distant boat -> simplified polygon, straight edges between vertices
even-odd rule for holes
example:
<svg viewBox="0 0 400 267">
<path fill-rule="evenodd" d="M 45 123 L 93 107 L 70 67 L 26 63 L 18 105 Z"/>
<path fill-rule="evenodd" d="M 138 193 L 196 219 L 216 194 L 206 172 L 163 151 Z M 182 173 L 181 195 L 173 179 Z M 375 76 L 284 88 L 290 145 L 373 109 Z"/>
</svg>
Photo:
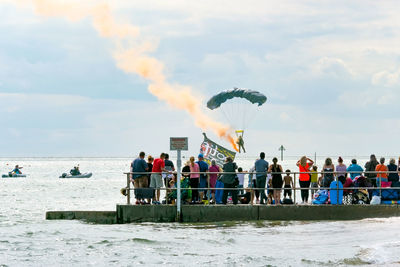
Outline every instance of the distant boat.
<svg viewBox="0 0 400 267">
<path fill-rule="evenodd" d="M 85 173 L 78 175 L 72 175 L 64 173 L 60 176 L 58 177 L 61 178 L 90 178 L 92 175 L 91 171 L 90 173 Z"/>
<path fill-rule="evenodd" d="M 26 176 L 26 174 L 16 174 L 11 173 L 7 174 L 3 174 L 2 177 L 3 178 L 25 178 Z"/>
</svg>

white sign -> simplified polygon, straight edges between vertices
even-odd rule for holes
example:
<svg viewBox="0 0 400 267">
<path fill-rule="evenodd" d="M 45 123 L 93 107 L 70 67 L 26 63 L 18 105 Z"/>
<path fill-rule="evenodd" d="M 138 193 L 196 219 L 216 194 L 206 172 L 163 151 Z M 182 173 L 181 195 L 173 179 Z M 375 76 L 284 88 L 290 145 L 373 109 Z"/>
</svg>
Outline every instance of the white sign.
<svg viewBox="0 0 400 267">
<path fill-rule="evenodd" d="M 186 137 L 170 137 L 170 149 L 171 151 L 176 150 L 183 150 L 187 151 L 188 149 L 188 138 Z"/>
</svg>

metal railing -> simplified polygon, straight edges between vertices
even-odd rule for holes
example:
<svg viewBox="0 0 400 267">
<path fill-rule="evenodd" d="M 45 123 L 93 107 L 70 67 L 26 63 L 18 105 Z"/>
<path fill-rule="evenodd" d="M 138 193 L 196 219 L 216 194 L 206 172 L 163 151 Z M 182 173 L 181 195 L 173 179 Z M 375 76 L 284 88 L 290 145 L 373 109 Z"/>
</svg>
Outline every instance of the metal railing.
<svg viewBox="0 0 400 267">
<path fill-rule="evenodd" d="M 190 174 L 197 174 L 209 176 L 210 175 L 216 175 L 221 176 L 225 174 L 240 174 L 257 176 L 258 175 L 267 176 L 267 174 L 274 175 L 274 174 L 285 175 L 293 175 L 293 186 L 290 188 L 272 188 L 274 187 L 258 188 L 249 187 L 241 188 L 221 188 L 209 187 L 209 178 L 208 181 L 208 187 L 204 188 L 191 188 L 191 190 L 206 191 L 206 195 L 209 200 L 209 192 L 212 190 L 220 191 L 227 190 L 237 190 L 235 191 L 250 189 L 252 194 L 256 191 L 264 191 L 264 195 L 266 190 L 293 190 L 293 204 L 297 204 L 296 195 L 296 191 L 313 190 L 335 190 L 338 192 L 340 190 L 358 190 L 362 189 L 371 190 L 379 190 L 379 195 L 382 196 L 382 190 L 386 190 L 391 189 L 400 190 L 400 187 L 383 187 L 379 186 L 373 187 L 349 187 L 341 188 L 338 183 L 336 188 L 318 186 L 320 187 L 296 187 L 297 181 L 296 176 L 303 174 L 310 175 L 309 181 L 311 182 L 311 174 L 324 175 L 328 174 L 334 176 L 333 181 L 339 181 L 338 179 L 343 173 L 347 178 L 347 174 L 374 174 L 379 175 L 386 174 L 388 175 L 392 173 L 400 175 L 399 171 L 365 171 L 327 172 L 322 171 L 318 172 L 243 172 L 240 173 L 236 172 L 182 172 L 182 176 L 185 177 L 190 176 Z M 126 190 L 127 204 L 131 204 L 131 190 L 135 190 L 130 185 L 133 180 L 131 179 L 132 175 L 151 175 L 151 172 L 127 172 L 123 173 L 127 176 L 127 183 Z M 167 187 L 162 188 L 157 188 L 153 190 L 171 191 L 177 190 L 179 189 L 175 187 Z M 382 177 L 364 177 L 367 179 L 375 179 L 381 184 Z M 159 174 L 172 175 L 170 174 L 176 175 L 176 172 L 161 172 Z M 181 203 L 180 194 L 177 194 L 177 202 Z M 337 193 L 337 203 L 340 203 L 339 193 Z M 168 204 L 168 197 L 166 194 L 166 204 Z M 188 189 L 186 188 L 180 188 L 180 191 Z M 200 180 L 200 177 L 195 178 Z M 252 202 L 249 204 L 253 204 L 253 200 Z"/>
</svg>

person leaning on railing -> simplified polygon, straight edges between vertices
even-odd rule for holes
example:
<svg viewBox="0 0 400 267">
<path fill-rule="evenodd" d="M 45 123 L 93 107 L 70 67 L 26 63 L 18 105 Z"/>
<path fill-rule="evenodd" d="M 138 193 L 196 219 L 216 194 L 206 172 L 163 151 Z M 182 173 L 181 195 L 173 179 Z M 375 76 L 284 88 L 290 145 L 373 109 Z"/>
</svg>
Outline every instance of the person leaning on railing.
<svg viewBox="0 0 400 267">
<path fill-rule="evenodd" d="M 315 162 L 305 156 L 303 156 L 296 164 L 299 168 L 299 173 L 300 171 L 299 177 L 299 181 L 301 189 L 301 193 L 302 203 L 307 203 L 308 201 L 309 194 L 310 180 L 310 176 L 309 172 L 314 163 Z"/>
<path fill-rule="evenodd" d="M 144 201 L 143 192 L 142 188 L 144 188 L 148 187 L 148 184 L 147 175 L 144 173 L 148 171 L 148 165 L 144 159 L 145 157 L 145 152 L 139 152 L 139 157 L 134 160 L 131 164 L 131 172 L 135 172 L 132 176 L 132 182 L 134 186 L 135 190 L 136 204 L 145 204 Z"/>
<path fill-rule="evenodd" d="M 199 188 L 207 188 L 208 186 L 208 173 L 207 173 L 209 168 L 208 164 L 204 161 L 204 157 L 202 153 L 201 152 L 198 156 L 198 161 L 195 163 L 197 163 L 199 167 L 199 171 L 201 172 L 199 180 Z M 199 196 L 200 202 L 204 200 L 204 193 L 205 191 L 207 196 L 207 190 L 201 189 L 199 191 Z"/>
<path fill-rule="evenodd" d="M 225 163 L 222 168 L 225 173 L 222 175 L 221 180 L 224 184 L 224 187 L 222 201 L 223 204 L 227 204 L 228 193 L 231 192 L 233 204 L 237 205 L 238 200 L 238 196 L 237 198 L 238 193 L 236 189 L 237 184 L 235 184 L 236 174 L 234 174 L 236 171 L 237 167 L 236 163 L 234 163 L 232 158 L 231 157 L 227 157 Z"/>
<path fill-rule="evenodd" d="M 268 199 L 265 193 L 266 180 L 267 176 L 267 172 L 269 167 L 269 163 L 265 160 L 265 153 L 261 151 L 260 156 L 260 157 L 255 163 L 256 178 L 256 182 L 257 188 L 262 188 L 260 189 L 256 189 L 259 191 L 260 197 L 260 204 L 264 204 L 264 201 L 268 201 Z"/>
<path fill-rule="evenodd" d="M 352 163 L 347 169 L 347 170 L 350 174 L 350 178 L 354 181 L 354 180 L 357 176 L 361 176 L 364 170 L 363 169 L 360 165 L 357 164 L 357 160 L 356 159 L 352 159 L 351 163 Z"/>
<path fill-rule="evenodd" d="M 195 162 L 195 158 L 193 156 L 191 157 L 190 158 L 190 166 L 189 164 L 191 174 L 190 175 L 190 184 L 192 192 L 192 201 L 191 199 L 192 204 L 195 204 L 199 202 L 199 190 L 198 192 L 200 175 L 199 173 L 200 169 L 199 165 Z"/>
<path fill-rule="evenodd" d="M 334 181 L 334 171 L 335 167 L 333 163 L 332 164 L 332 159 L 328 157 L 327 159 L 326 157 L 325 163 L 322 169 L 322 178 L 323 176 L 322 183 L 322 187 L 329 188 L 331 183 Z"/>
<path fill-rule="evenodd" d="M 365 176 L 371 183 L 375 188 L 377 186 L 376 179 L 377 175 L 375 171 L 376 170 L 376 166 L 379 164 L 374 154 L 373 153 L 370 157 L 370 161 L 368 161 L 365 165 Z"/>
<path fill-rule="evenodd" d="M 377 178 L 379 186 L 380 188 L 381 186 L 381 182 L 387 182 L 388 180 L 388 175 L 387 173 L 388 169 L 386 165 L 383 163 L 385 163 L 385 159 L 386 158 L 382 157 L 380 159 L 380 164 L 377 165 L 375 170 L 377 173 Z"/>
<path fill-rule="evenodd" d="M 388 176 L 388 181 L 392 182 L 397 182 L 399 181 L 398 166 L 397 166 L 394 158 L 391 158 L 389 164 L 388 166 L 387 164 L 388 171 L 390 172 Z"/>
<path fill-rule="evenodd" d="M 150 187 L 156 189 L 155 195 L 153 199 L 153 204 L 160 204 L 160 189 L 163 185 L 162 175 L 162 172 L 168 172 L 165 168 L 165 164 L 164 159 L 165 157 L 165 153 L 161 153 L 160 158 L 158 158 L 154 160 L 152 172 L 151 177 L 151 182 Z"/>
<path fill-rule="evenodd" d="M 338 164 L 336 166 L 336 176 L 339 181 L 344 185 L 346 181 L 347 175 L 347 171 L 346 173 L 347 167 L 343 162 L 343 158 L 339 156 L 338 160 Z"/>
<path fill-rule="evenodd" d="M 209 168 L 209 187 L 212 188 L 211 191 L 212 198 L 210 204 L 214 204 L 216 203 L 215 192 L 216 183 L 218 178 L 219 172 L 221 172 L 221 168 L 217 165 L 215 160 L 214 159 L 211 161 L 211 165 Z"/>
</svg>

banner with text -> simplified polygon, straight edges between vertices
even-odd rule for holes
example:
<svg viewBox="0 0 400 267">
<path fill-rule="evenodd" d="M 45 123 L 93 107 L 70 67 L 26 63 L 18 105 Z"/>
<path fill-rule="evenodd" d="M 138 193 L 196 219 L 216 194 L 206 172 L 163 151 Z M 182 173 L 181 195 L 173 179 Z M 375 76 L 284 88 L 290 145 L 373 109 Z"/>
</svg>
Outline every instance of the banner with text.
<svg viewBox="0 0 400 267">
<path fill-rule="evenodd" d="M 208 138 L 205 133 L 203 133 L 204 137 L 204 139 L 202 143 L 200 149 L 200 154 L 201 152 L 204 156 L 204 160 L 210 165 L 211 165 L 211 160 L 215 160 L 217 165 L 221 167 L 223 166 L 227 157 L 231 157 L 233 159 L 235 158 L 236 152 L 232 151 L 221 146 L 216 143 Z"/>
</svg>

